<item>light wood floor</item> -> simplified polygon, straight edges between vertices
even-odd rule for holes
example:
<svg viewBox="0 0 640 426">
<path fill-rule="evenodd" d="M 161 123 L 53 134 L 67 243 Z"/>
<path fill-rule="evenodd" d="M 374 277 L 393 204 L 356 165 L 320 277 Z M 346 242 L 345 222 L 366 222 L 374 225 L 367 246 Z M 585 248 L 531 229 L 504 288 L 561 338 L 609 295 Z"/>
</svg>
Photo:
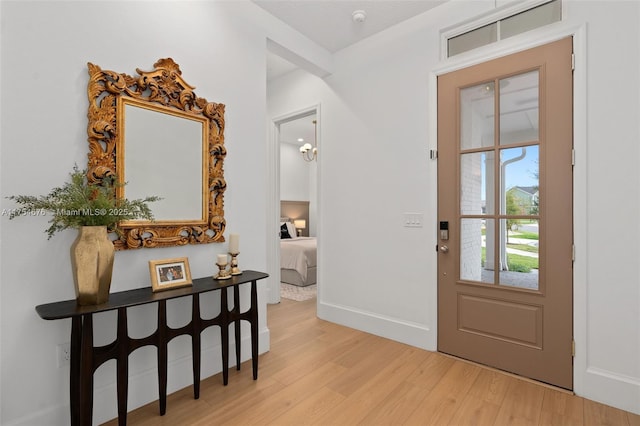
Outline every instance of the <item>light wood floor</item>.
<svg viewBox="0 0 640 426">
<path fill-rule="evenodd" d="M 565 392 L 436 353 L 426 351 L 320 320 L 315 317 L 315 299 L 299 303 L 282 298 L 281 304 L 268 306 L 268 322 L 272 335 L 271 351 L 260 357 L 258 381 L 253 381 L 250 362 L 244 362 L 241 371 L 230 370 L 228 386 L 224 387 L 220 374 L 202 381 L 200 400 L 194 400 L 191 386 L 168 396 L 166 416 L 159 416 L 157 402 L 128 413 L 128 425 L 435 425 L 590 425 L 640 426 L 640 416 L 629 413 L 575 396 Z M 116 425 L 115 420 L 106 424 Z"/>
</svg>

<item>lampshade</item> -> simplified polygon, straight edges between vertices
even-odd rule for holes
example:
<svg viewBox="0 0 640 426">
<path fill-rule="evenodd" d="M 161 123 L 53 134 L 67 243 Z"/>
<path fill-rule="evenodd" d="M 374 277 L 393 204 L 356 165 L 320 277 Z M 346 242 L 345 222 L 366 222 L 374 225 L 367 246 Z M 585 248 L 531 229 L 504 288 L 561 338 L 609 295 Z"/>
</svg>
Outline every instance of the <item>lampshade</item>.
<svg viewBox="0 0 640 426">
<path fill-rule="evenodd" d="M 294 220 L 294 226 L 299 229 L 305 229 L 306 227 L 306 220 L 302 219 L 296 219 L 298 220 Z"/>
</svg>

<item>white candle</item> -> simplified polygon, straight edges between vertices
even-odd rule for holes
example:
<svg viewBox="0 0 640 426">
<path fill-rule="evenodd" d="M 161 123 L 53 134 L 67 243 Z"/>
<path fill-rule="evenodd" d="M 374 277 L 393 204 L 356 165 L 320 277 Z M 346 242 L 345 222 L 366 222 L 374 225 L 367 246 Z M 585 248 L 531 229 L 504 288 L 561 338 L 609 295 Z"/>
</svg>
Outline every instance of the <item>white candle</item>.
<svg viewBox="0 0 640 426">
<path fill-rule="evenodd" d="M 229 239 L 229 252 L 234 254 L 239 253 L 239 234 L 235 234 L 231 233 Z"/>
<path fill-rule="evenodd" d="M 226 254 L 218 254 L 217 257 L 217 264 L 222 265 L 226 265 L 228 261 L 228 258 Z"/>
</svg>

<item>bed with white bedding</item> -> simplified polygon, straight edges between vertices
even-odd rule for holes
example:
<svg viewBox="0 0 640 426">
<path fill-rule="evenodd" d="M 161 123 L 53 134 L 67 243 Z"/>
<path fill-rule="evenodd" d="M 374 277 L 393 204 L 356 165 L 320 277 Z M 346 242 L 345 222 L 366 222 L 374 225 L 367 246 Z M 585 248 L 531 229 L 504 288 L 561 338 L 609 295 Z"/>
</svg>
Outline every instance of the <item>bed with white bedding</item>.
<svg viewBox="0 0 640 426">
<path fill-rule="evenodd" d="M 280 223 L 281 251 L 280 255 L 281 263 L 281 282 L 297 286 L 304 287 L 316 284 L 317 256 L 317 248 L 316 237 L 309 237 L 310 225 L 309 201 L 291 200 L 280 200 L 280 207 L 281 216 Z M 302 225 L 297 230 L 294 223 L 299 221 Z"/>
<path fill-rule="evenodd" d="M 317 241 L 315 237 L 294 237 L 281 239 L 281 248 L 280 252 L 281 266 L 281 282 L 292 284 L 298 286 L 308 286 L 316 283 L 317 251 Z"/>
</svg>

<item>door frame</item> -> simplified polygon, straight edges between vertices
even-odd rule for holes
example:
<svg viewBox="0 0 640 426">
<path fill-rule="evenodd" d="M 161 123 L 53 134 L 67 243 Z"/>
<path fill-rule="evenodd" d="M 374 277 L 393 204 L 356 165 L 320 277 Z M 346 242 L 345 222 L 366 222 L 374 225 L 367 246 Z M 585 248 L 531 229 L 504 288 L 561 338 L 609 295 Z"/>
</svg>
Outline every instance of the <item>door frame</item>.
<svg viewBox="0 0 640 426">
<path fill-rule="evenodd" d="M 583 393 L 586 386 L 584 372 L 588 370 L 587 359 L 587 291 L 588 283 L 586 259 L 587 251 L 587 168 L 587 63 L 586 59 L 587 45 L 587 33 L 586 24 L 574 25 L 560 24 L 536 30 L 495 43 L 442 61 L 428 74 L 428 150 L 437 151 L 437 125 L 438 119 L 437 96 L 437 80 L 438 76 L 559 40 L 571 36 L 575 58 L 573 81 L 573 112 L 575 163 L 573 173 L 574 187 L 573 210 L 573 220 L 575 255 L 573 275 L 573 332 L 575 343 L 575 354 L 573 368 L 573 388 L 575 393 Z M 433 183 L 429 186 L 430 221 L 432 228 L 431 247 L 435 247 L 438 242 L 436 229 L 438 184 L 437 177 L 437 161 L 430 161 L 429 181 Z M 432 272 L 430 279 L 432 283 L 430 299 L 434 308 L 430 313 L 429 321 L 433 326 L 433 335 L 430 344 L 437 351 L 438 310 L 437 277 L 437 253 L 434 252 L 430 262 Z"/>
<path fill-rule="evenodd" d="M 268 156 L 269 188 L 267 204 L 267 271 L 270 276 L 267 286 L 267 304 L 276 304 L 280 302 L 280 239 L 277 232 L 279 228 L 280 216 L 280 125 L 284 123 L 315 114 L 317 123 L 316 132 L 316 146 L 321 147 L 321 110 L 320 103 L 285 114 L 270 119 Z M 319 236 L 321 227 L 320 214 L 320 193 L 319 189 L 320 175 L 320 154 L 317 159 L 316 194 L 316 202 L 317 220 L 316 229 Z M 320 299 L 320 291 L 321 271 L 317 270 L 317 304 Z M 320 252 L 318 248 L 318 262 L 320 265 Z"/>
</svg>

